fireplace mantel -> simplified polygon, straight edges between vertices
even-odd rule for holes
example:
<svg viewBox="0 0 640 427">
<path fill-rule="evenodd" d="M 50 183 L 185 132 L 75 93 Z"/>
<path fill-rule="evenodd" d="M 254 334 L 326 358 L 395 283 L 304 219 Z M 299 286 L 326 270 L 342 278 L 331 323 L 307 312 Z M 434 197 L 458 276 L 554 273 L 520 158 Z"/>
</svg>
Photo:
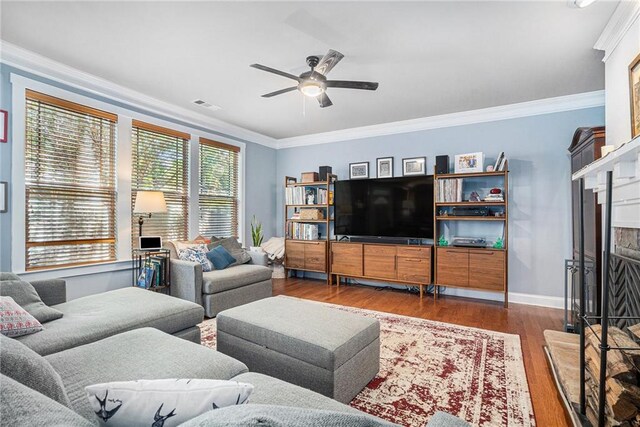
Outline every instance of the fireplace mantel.
<svg viewBox="0 0 640 427">
<path fill-rule="evenodd" d="M 603 204 L 606 199 L 606 171 L 613 171 L 612 220 L 613 227 L 640 228 L 640 135 L 634 139 L 620 146 L 612 152 L 586 166 L 572 175 L 572 180 L 584 179 L 586 189 L 592 189 L 597 195 L 598 203 Z"/>
</svg>

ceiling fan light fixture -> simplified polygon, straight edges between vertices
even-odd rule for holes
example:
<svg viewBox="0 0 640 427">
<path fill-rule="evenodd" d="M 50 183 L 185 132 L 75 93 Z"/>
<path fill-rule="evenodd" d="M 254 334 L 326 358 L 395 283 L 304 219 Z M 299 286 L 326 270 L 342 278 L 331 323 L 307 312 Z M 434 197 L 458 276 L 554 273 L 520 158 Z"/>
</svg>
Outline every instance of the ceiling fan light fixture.
<svg viewBox="0 0 640 427">
<path fill-rule="evenodd" d="M 306 96 L 311 97 L 317 97 L 321 95 L 321 94 L 325 92 L 325 86 L 321 82 L 313 80 L 307 80 L 299 83 L 299 88 L 300 92 Z"/>
</svg>

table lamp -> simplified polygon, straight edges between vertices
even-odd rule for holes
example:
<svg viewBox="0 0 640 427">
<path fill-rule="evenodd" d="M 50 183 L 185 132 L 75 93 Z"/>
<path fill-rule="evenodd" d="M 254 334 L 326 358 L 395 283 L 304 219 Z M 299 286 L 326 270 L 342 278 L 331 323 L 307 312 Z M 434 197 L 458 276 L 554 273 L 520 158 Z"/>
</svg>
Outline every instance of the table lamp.
<svg viewBox="0 0 640 427">
<path fill-rule="evenodd" d="M 153 213 L 163 213 L 167 212 L 167 207 L 163 192 L 159 191 L 137 191 L 136 198 L 133 214 L 140 214 L 138 222 L 139 226 L 139 236 L 142 236 L 142 228 L 144 221 L 144 215 L 148 215 L 149 219 Z"/>
</svg>

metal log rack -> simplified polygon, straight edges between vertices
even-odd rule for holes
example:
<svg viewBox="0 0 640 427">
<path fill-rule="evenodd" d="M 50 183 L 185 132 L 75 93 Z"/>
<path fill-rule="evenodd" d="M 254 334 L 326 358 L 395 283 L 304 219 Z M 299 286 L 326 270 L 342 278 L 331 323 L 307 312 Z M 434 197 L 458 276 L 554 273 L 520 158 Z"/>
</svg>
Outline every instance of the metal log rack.
<svg viewBox="0 0 640 427">
<path fill-rule="evenodd" d="M 610 346 L 608 342 L 608 336 L 609 320 L 640 320 L 640 316 L 609 316 L 609 302 L 611 258 L 612 211 L 613 171 L 606 171 L 606 196 L 603 257 L 601 314 L 600 316 L 592 316 L 585 314 L 586 295 L 584 245 L 584 178 L 579 178 L 579 245 L 578 278 L 580 285 L 579 327 L 580 339 L 580 393 L 579 410 L 582 417 L 586 416 L 586 388 L 585 383 L 586 379 L 585 346 L 585 328 L 587 327 L 593 332 L 600 344 L 600 366 L 598 390 L 598 427 L 605 427 L 605 421 L 607 358 L 608 352 L 612 350 L 638 350 L 635 348 Z M 592 327 L 593 323 L 601 323 L 601 333 L 599 337 Z"/>
</svg>

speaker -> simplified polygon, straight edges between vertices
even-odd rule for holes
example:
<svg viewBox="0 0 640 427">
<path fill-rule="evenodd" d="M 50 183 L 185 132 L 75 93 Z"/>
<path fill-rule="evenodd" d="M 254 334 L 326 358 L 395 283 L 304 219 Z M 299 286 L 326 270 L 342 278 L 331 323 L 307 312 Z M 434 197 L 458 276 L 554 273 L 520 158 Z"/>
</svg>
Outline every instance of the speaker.
<svg viewBox="0 0 640 427">
<path fill-rule="evenodd" d="M 332 173 L 332 167 L 330 166 L 320 166 L 319 169 L 319 180 L 322 181 L 326 181 L 328 177 L 328 175 Z"/>
<path fill-rule="evenodd" d="M 439 155 L 441 156 L 436 156 L 436 174 L 445 174 L 449 173 L 449 156 L 447 155 Z"/>
</svg>

